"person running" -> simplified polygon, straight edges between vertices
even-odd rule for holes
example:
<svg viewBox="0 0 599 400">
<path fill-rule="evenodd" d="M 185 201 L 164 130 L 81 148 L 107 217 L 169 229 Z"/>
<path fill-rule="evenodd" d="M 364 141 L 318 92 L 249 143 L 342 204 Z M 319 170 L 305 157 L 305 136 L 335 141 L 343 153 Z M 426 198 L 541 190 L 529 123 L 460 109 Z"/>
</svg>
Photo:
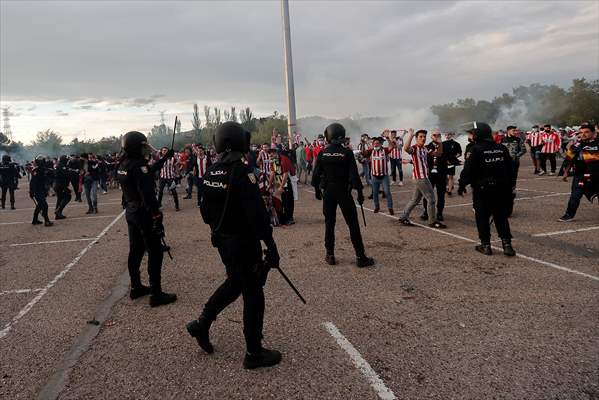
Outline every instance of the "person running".
<svg viewBox="0 0 599 400">
<path fill-rule="evenodd" d="M 408 135 L 404 142 L 404 150 L 412 157 L 413 171 L 412 175 L 415 182 L 415 191 L 413 197 L 403 210 L 399 220 L 403 225 L 412 226 L 413 224 L 409 219 L 410 214 L 423 197 L 427 199 L 427 213 L 429 226 L 440 229 L 447 228 L 444 224 L 434 219 L 436 212 L 435 194 L 431 183 L 429 179 L 428 162 L 428 151 L 425 146 L 427 130 L 421 129 L 414 133 L 414 129 L 410 128 Z M 412 140 L 416 134 L 416 143 L 412 145 Z"/>
</svg>

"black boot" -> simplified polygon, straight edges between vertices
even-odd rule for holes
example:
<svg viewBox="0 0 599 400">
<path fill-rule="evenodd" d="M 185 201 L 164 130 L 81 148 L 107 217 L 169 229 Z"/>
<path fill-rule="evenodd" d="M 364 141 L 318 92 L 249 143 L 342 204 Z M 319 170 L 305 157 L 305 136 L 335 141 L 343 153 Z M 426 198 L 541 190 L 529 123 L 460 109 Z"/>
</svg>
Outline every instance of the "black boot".
<svg viewBox="0 0 599 400">
<path fill-rule="evenodd" d="M 44 226 L 47 227 L 53 226 L 53 222 L 51 222 L 48 218 L 46 221 L 45 219 Z"/>
<path fill-rule="evenodd" d="M 202 315 L 196 320 L 189 322 L 186 326 L 187 331 L 191 336 L 195 338 L 198 344 L 206 353 L 211 354 L 215 351 L 210 341 L 209 336 L 209 330 L 212 322 Z"/>
<path fill-rule="evenodd" d="M 489 256 L 493 254 L 492 251 L 491 247 L 489 242 L 484 242 L 479 245 L 475 246 L 476 251 Z"/>
<path fill-rule="evenodd" d="M 174 302 L 178 299 L 177 298 L 176 294 L 172 294 L 163 292 L 161 290 L 161 292 L 154 294 L 153 293 L 150 297 L 150 301 L 149 302 L 151 307 L 158 307 L 156 306 L 166 305 Z"/>
<path fill-rule="evenodd" d="M 365 255 L 357 257 L 356 262 L 358 268 L 362 268 L 372 266 L 374 266 L 375 262 L 376 261 L 372 258 L 368 257 Z"/>
<path fill-rule="evenodd" d="M 512 257 L 516 255 L 516 253 L 513 248 L 511 244 L 511 240 L 509 239 L 502 239 L 503 254 L 507 256 Z"/>
<path fill-rule="evenodd" d="M 131 299 L 136 299 L 144 296 L 150 294 L 150 288 L 146 286 L 142 285 L 138 285 L 140 286 L 133 287 L 131 288 L 130 293 L 129 295 Z"/>
<path fill-rule="evenodd" d="M 11 210 L 15 210 L 16 209 L 14 205 L 15 204 L 11 204 Z"/>
<path fill-rule="evenodd" d="M 88 208 L 87 212 L 85 213 L 87 214 L 91 214 L 95 211 L 94 210 L 93 208 Z"/>
<path fill-rule="evenodd" d="M 258 352 L 254 353 L 246 353 L 243 363 L 244 369 L 254 369 L 262 367 L 268 367 L 273 366 L 279 363 L 282 358 L 282 354 L 276 350 L 272 350 L 261 348 Z"/>
<path fill-rule="evenodd" d="M 326 256 L 325 257 L 325 262 L 330 265 L 336 265 L 336 260 L 333 252 L 327 252 Z"/>
<path fill-rule="evenodd" d="M 40 219 L 34 218 L 32 221 L 32 225 L 37 225 L 42 224 L 44 223 L 38 220 Z"/>
</svg>

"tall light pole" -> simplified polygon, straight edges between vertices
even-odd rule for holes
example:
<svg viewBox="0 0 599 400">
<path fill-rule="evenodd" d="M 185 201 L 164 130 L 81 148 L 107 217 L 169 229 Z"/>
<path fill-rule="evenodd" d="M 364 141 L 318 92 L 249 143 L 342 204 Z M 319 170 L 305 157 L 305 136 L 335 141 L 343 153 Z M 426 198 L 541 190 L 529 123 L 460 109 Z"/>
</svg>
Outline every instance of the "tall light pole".
<svg viewBox="0 0 599 400">
<path fill-rule="evenodd" d="M 288 108 L 288 124 L 289 146 L 290 150 L 292 147 L 292 143 L 296 130 L 296 116 L 295 99 L 294 86 L 293 71 L 291 47 L 290 28 L 289 7 L 288 0 L 281 0 L 281 7 L 283 23 L 284 47 L 284 52 L 286 87 Z"/>
</svg>

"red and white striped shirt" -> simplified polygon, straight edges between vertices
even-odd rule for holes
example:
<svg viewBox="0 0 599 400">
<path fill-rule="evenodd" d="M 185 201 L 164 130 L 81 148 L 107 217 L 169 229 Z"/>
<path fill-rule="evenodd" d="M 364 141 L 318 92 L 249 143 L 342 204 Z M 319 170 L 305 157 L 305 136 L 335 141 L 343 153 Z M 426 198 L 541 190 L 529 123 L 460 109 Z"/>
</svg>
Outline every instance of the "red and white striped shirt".
<svg viewBox="0 0 599 400">
<path fill-rule="evenodd" d="M 540 132 L 532 132 L 527 135 L 527 138 L 530 143 L 530 147 L 535 147 L 539 146 L 543 144 L 542 137 L 542 133 Z"/>
<path fill-rule="evenodd" d="M 416 145 L 412 145 L 411 149 L 412 149 L 411 157 L 412 157 L 413 170 L 412 175 L 413 179 L 428 179 L 428 149 L 424 146 L 420 147 Z"/>
<path fill-rule="evenodd" d="M 376 176 L 379 177 L 388 175 L 388 159 L 387 154 L 389 150 L 381 147 L 379 150 L 373 149 L 370 155 L 371 159 L 371 172 L 372 176 Z"/>
<path fill-rule="evenodd" d="M 392 147 L 389 154 L 391 159 L 401 159 L 402 157 L 402 153 L 403 141 L 401 138 L 397 138 L 395 142 L 395 147 Z"/>
<path fill-rule="evenodd" d="M 204 157 L 197 157 L 196 164 L 197 162 L 198 173 L 198 177 L 201 178 L 203 177 L 205 173 L 207 168 L 208 160 L 207 156 L 202 156 Z"/>
<path fill-rule="evenodd" d="M 176 175 L 175 168 L 176 163 L 175 159 L 171 157 L 171 158 L 167 159 L 160 171 L 160 178 L 163 179 L 175 179 Z"/>
<path fill-rule="evenodd" d="M 543 133 L 542 136 L 543 146 L 540 153 L 554 153 L 558 152 L 560 148 L 561 142 L 559 135 L 554 131 L 547 133 Z"/>
</svg>

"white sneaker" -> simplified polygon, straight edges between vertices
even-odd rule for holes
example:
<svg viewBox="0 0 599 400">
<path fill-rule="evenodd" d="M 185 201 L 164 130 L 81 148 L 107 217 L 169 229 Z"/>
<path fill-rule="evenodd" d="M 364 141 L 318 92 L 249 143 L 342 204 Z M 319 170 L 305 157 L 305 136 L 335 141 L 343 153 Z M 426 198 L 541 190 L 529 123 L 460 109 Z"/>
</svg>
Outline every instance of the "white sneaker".
<svg viewBox="0 0 599 400">
<path fill-rule="evenodd" d="M 404 186 L 403 181 L 401 181 L 397 184 L 400 186 Z"/>
<path fill-rule="evenodd" d="M 548 172 L 548 176 L 555 176 L 555 173 L 554 172 L 550 172 L 549 174 Z"/>
<path fill-rule="evenodd" d="M 543 171 L 540 171 L 538 174 L 538 176 L 541 176 L 547 174 Z"/>
</svg>

